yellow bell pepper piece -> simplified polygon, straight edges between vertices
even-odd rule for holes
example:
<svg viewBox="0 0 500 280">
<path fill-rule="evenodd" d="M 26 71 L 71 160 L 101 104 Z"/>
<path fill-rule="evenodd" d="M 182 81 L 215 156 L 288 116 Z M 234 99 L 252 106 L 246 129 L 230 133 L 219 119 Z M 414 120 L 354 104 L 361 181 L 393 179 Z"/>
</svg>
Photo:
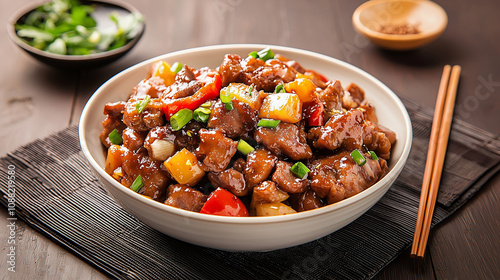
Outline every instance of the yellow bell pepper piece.
<svg viewBox="0 0 500 280">
<path fill-rule="evenodd" d="M 201 180 L 205 173 L 201 168 L 195 155 L 186 149 L 184 148 L 165 161 L 164 165 L 173 178 L 180 184 L 185 184 L 190 186 L 194 186 Z"/>
<path fill-rule="evenodd" d="M 223 95 L 227 95 L 227 92 L 229 92 L 230 97 L 238 100 L 241 102 L 246 103 L 255 110 L 259 110 L 262 104 L 263 99 L 268 95 L 262 91 L 257 91 L 253 86 L 249 86 L 245 84 L 241 83 L 232 83 L 220 90 Z"/>
<path fill-rule="evenodd" d="M 174 83 L 176 74 L 170 70 L 171 67 L 168 63 L 164 61 L 158 61 L 153 64 L 152 69 L 151 76 L 154 77 L 159 77 L 163 79 L 165 86 L 169 86 Z"/>
<path fill-rule="evenodd" d="M 122 163 L 121 156 L 123 153 L 122 147 L 119 145 L 111 145 L 109 149 L 107 154 L 105 166 L 105 170 L 108 174 L 113 175 L 114 171 L 118 168 L 122 166 Z"/>
<path fill-rule="evenodd" d="M 293 93 L 277 93 L 268 95 L 264 100 L 262 105 L 259 111 L 259 117 L 279 120 L 290 123 L 296 123 L 300 121 L 302 117 L 302 103 L 298 95 Z"/>
<path fill-rule="evenodd" d="M 284 86 L 286 91 L 292 93 L 296 93 L 299 97 L 302 102 L 308 102 L 312 101 L 316 99 L 316 86 L 310 79 L 306 78 L 298 78 L 293 81 L 285 84 Z"/>
<path fill-rule="evenodd" d="M 259 216 L 269 216 L 284 215 L 288 214 L 297 213 L 294 209 L 282 203 L 266 203 L 264 204 L 260 204 L 256 206 L 256 215 Z"/>
</svg>

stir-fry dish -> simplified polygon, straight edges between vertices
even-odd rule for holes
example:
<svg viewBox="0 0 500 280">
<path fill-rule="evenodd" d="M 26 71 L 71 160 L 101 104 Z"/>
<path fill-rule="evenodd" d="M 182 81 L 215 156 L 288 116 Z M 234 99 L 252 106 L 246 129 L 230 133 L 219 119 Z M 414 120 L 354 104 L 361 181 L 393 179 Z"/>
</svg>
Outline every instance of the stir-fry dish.
<svg viewBox="0 0 500 280">
<path fill-rule="evenodd" d="M 100 138 L 107 151 L 105 170 L 120 183 L 138 193 L 161 203 L 187 210 L 209 214 L 231 216 L 266 216 L 287 214 L 310 210 L 332 204 L 357 194 L 375 184 L 388 170 L 387 161 L 390 157 L 391 147 L 396 141 L 395 133 L 379 124 L 374 107 L 366 101 L 364 91 L 353 82 L 344 88 L 338 80 L 330 80 L 318 73 L 267 48 L 244 57 L 228 53 L 216 69 L 206 68 L 195 69 L 177 62 L 170 65 L 164 61 L 154 63 L 149 74 L 133 88 L 128 100 L 105 104 L 104 110 L 105 118 Z"/>
</svg>

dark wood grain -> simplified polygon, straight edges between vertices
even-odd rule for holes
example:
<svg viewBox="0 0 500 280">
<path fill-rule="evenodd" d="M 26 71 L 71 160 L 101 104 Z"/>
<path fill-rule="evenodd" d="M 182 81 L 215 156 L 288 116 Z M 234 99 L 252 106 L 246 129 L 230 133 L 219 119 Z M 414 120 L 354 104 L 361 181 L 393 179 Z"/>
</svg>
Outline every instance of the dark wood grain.
<svg viewBox="0 0 500 280">
<path fill-rule="evenodd" d="M 455 118 L 463 120 L 496 135 L 500 135 L 499 117 L 500 99 L 500 72 L 498 56 L 500 52 L 500 40 L 498 36 L 500 1 L 491 0 L 467 1 L 435 1 L 444 7 L 449 17 L 449 26 L 441 38 L 424 48 L 407 52 L 392 52 L 381 50 L 356 33 L 351 23 L 351 16 L 356 7 L 364 1 L 340 1 L 261 0 L 257 1 L 227 0 L 195 1 L 127 0 L 145 15 L 147 25 L 146 32 L 136 48 L 117 62 L 91 71 L 59 71 L 38 63 L 18 49 L 8 40 L 6 30 L 1 28 L 0 55 L 0 156 L 34 139 L 48 135 L 71 124 L 77 124 L 83 107 L 94 91 L 104 82 L 118 72 L 136 63 L 155 56 L 178 50 L 207 45 L 237 43 L 260 43 L 282 45 L 310 50 L 343 60 L 361 68 L 378 78 L 399 95 L 430 107 L 434 106 L 443 64 L 458 64 L 463 67 L 456 104 Z M 377 275 L 376 279 L 500 279 L 500 227 L 498 217 L 500 210 L 500 176 L 496 175 L 472 200 L 445 222 L 432 231 L 426 257 L 420 261 L 410 258 L 408 249 Z M 0 279 L 106 279 L 106 276 L 19 221 L 17 230 L 18 242 L 18 270 L 15 275 L 8 272 L 3 261 L 0 265 Z M 0 17 L 4 26 L 11 14 L 31 1 L 0 1 Z M 6 210 L 0 210 L 0 228 L 6 227 Z M 6 240 L 8 232 L 1 230 L 0 240 Z M 5 245 L 0 246 L 5 257 Z"/>
</svg>

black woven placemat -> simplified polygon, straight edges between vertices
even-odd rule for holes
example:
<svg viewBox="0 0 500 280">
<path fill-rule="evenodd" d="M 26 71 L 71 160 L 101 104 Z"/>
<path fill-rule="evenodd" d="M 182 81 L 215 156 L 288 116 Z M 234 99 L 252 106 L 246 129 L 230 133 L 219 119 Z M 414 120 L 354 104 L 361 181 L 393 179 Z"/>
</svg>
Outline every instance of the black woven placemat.
<svg viewBox="0 0 500 280">
<path fill-rule="evenodd" d="M 112 277 L 123 279 L 369 279 L 395 258 L 411 244 L 415 223 L 432 119 L 432 111 L 406 99 L 405 104 L 412 118 L 414 137 L 412 150 L 407 164 L 396 182 L 382 199 L 371 209 L 357 220 L 340 230 L 321 239 L 299 246 L 265 253 L 247 252 L 234 253 L 199 247 L 171 238 L 145 225 L 126 212 L 110 198 L 90 171 L 88 164 L 79 148 L 77 127 L 70 127 L 45 139 L 35 141 L 16 150 L 0 159 L 0 190 L 2 194 L 1 203 L 8 208 L 9 188 L 15 188 L 15 215 L 56 242 Z M 500 170 L 500 142 L 498 137 L 477 129 L 463 122 L 454 121 L 439 195 L 432 226 L 442 221 L 462 205 L 492 176 Z M 13 184 L 8 183 L 9 170 L 15 170 L 15 180 Z"/>
</svg>

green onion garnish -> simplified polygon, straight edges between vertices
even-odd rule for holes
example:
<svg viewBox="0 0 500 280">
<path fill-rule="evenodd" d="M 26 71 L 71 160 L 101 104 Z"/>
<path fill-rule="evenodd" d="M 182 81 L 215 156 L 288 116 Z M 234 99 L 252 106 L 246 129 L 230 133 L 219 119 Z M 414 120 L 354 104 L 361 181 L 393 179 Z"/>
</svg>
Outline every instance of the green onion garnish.
<svg viewBox="0 0 500 280">
<path fill-rule="evenodd" d="M 220 93 L 220 100 L 226 105 L 226 109 L 228 110 L 232 110 L 233 108 L 233 107 L 232 103 L 229 89 L 225 90 L 221 90 Z"/>
<path fill-rule="evenodd" d="M 296 162 L 290 169 L 290 170 L 293 174 L 302 179 L 305 177 L 310 170 L 301 162 Z"/>
<path fill-rule="evenodd" d="M 227 110 L 229 111 L 235 108 L 233 106 L 232 103 L 232 102 L 227 102 L 229 103 L 224 103 L 226 107 Z"/>
<path fill-rule="evenodd" d="M 280 122 L 280 120 L 268 119 L 260 119 L 257 125 L 261 127 L 276 128 L 277 126 Z"/>
<path fill-rule="evenodd" d="M 252 94 L 254 89 L 254 85 L 252 83 L 248 89 L 249 96 L 252 97 Z"/>
<path fill-rule="evenodd" d="M 119 145 L 123 143 L 123 141 L 122 137 L 118 131 L 116 130 L 118 129 L 115 129 L 109 133 L 108 136 L 109 139 L 111 143 L 115 145 Z"/>
<path fill-rule="evenodd" d="M 144 99 L 135 104 L 135 106 L 139 114 L 143 113 L 142 112 L 146 107 L 150 101 L 150 96 L 148 95 L 146 95 Z"/>
<path fill-rule="evenodd" d="M 210 109 L 202 107 L 198 107 L 200 108 L 195 109 L 193 113 L 193 117 L 195 121 L 200 122 L 206 123 L 210 117 L 211 111 Z"/>
<path fill-rule="evenodd" d="M 241 139 L 240 139 L 237 145 L 237 150 L 241 152 L 242 154 L 246 155 L 256 150 L 249 144 L 245 141 Z"/>
<path fill-rule="evenodd" d="M 370 154 L 373 160 L 378 160 L 378 157 L 374 151 L 369 151 Z"/>
<path fill-rule="evenodd" d="M 220 93 L 220 99 L 223 103 L 227 103 L 231 102 L 231 98 L 230 94 L 229 89 L 225 90 L 221 90 Z"/>
<path fill-rule="evenodd" d="M 357 150 L 353 150 L 350 155 L 353 159 L 359 166 L 363 166 L 366 162 L 366 160 L 365 158 L 360 151 L 356 149 Z"/>
<path fill-rule="evenodd" d="M 138 175 L 130 187 L 130 189 L 131 189 L 136 192 L 139 192 L 142 187 L 143 187 L 143 183 L 141 175 Z"/>
<path fill-rule="evenodd" d="M 265 61 L 270 60 L 268 59 L 273 59 L 275 55 L 274 55 L 273 51 L 269 48 L 264 48 L 264 49 L 258 52 L 258 54 L 259 58 Z"/>
<path fill-rule="evenodd" d="M 255 58 L 256 60 L 259 56 L 259 55 L 257 51 L 251 51 L 253 52 L 249 53 L 249 56 Z"/>
<path fill-rule="evenodd" d="M 274 93 L 286 93 L 286 91 L 284 85 L 285 84 L 280 84 L 276 86 Z"/>
<path fill-rule="evenodd" d="M 210 109 L 212 105 L 213 104 L 209 101 L 205 102 L 199 106 L 201 107 Z"/>
<path fill-rule="evenodd" d="M 193 117 L 193 111 L 185 108 L 180 110 L 171 117 L 170 122 L 172 129 L 175 131 L 179 130 L 187 124 Z"/>
<path fill-rule="evenodd" d="M 176 62 L 171 66 L 170 71 L 176 74 L 180 71 L 182 70 L 183 66 L 184 65 L 178 62 Z"/>
</svg>

